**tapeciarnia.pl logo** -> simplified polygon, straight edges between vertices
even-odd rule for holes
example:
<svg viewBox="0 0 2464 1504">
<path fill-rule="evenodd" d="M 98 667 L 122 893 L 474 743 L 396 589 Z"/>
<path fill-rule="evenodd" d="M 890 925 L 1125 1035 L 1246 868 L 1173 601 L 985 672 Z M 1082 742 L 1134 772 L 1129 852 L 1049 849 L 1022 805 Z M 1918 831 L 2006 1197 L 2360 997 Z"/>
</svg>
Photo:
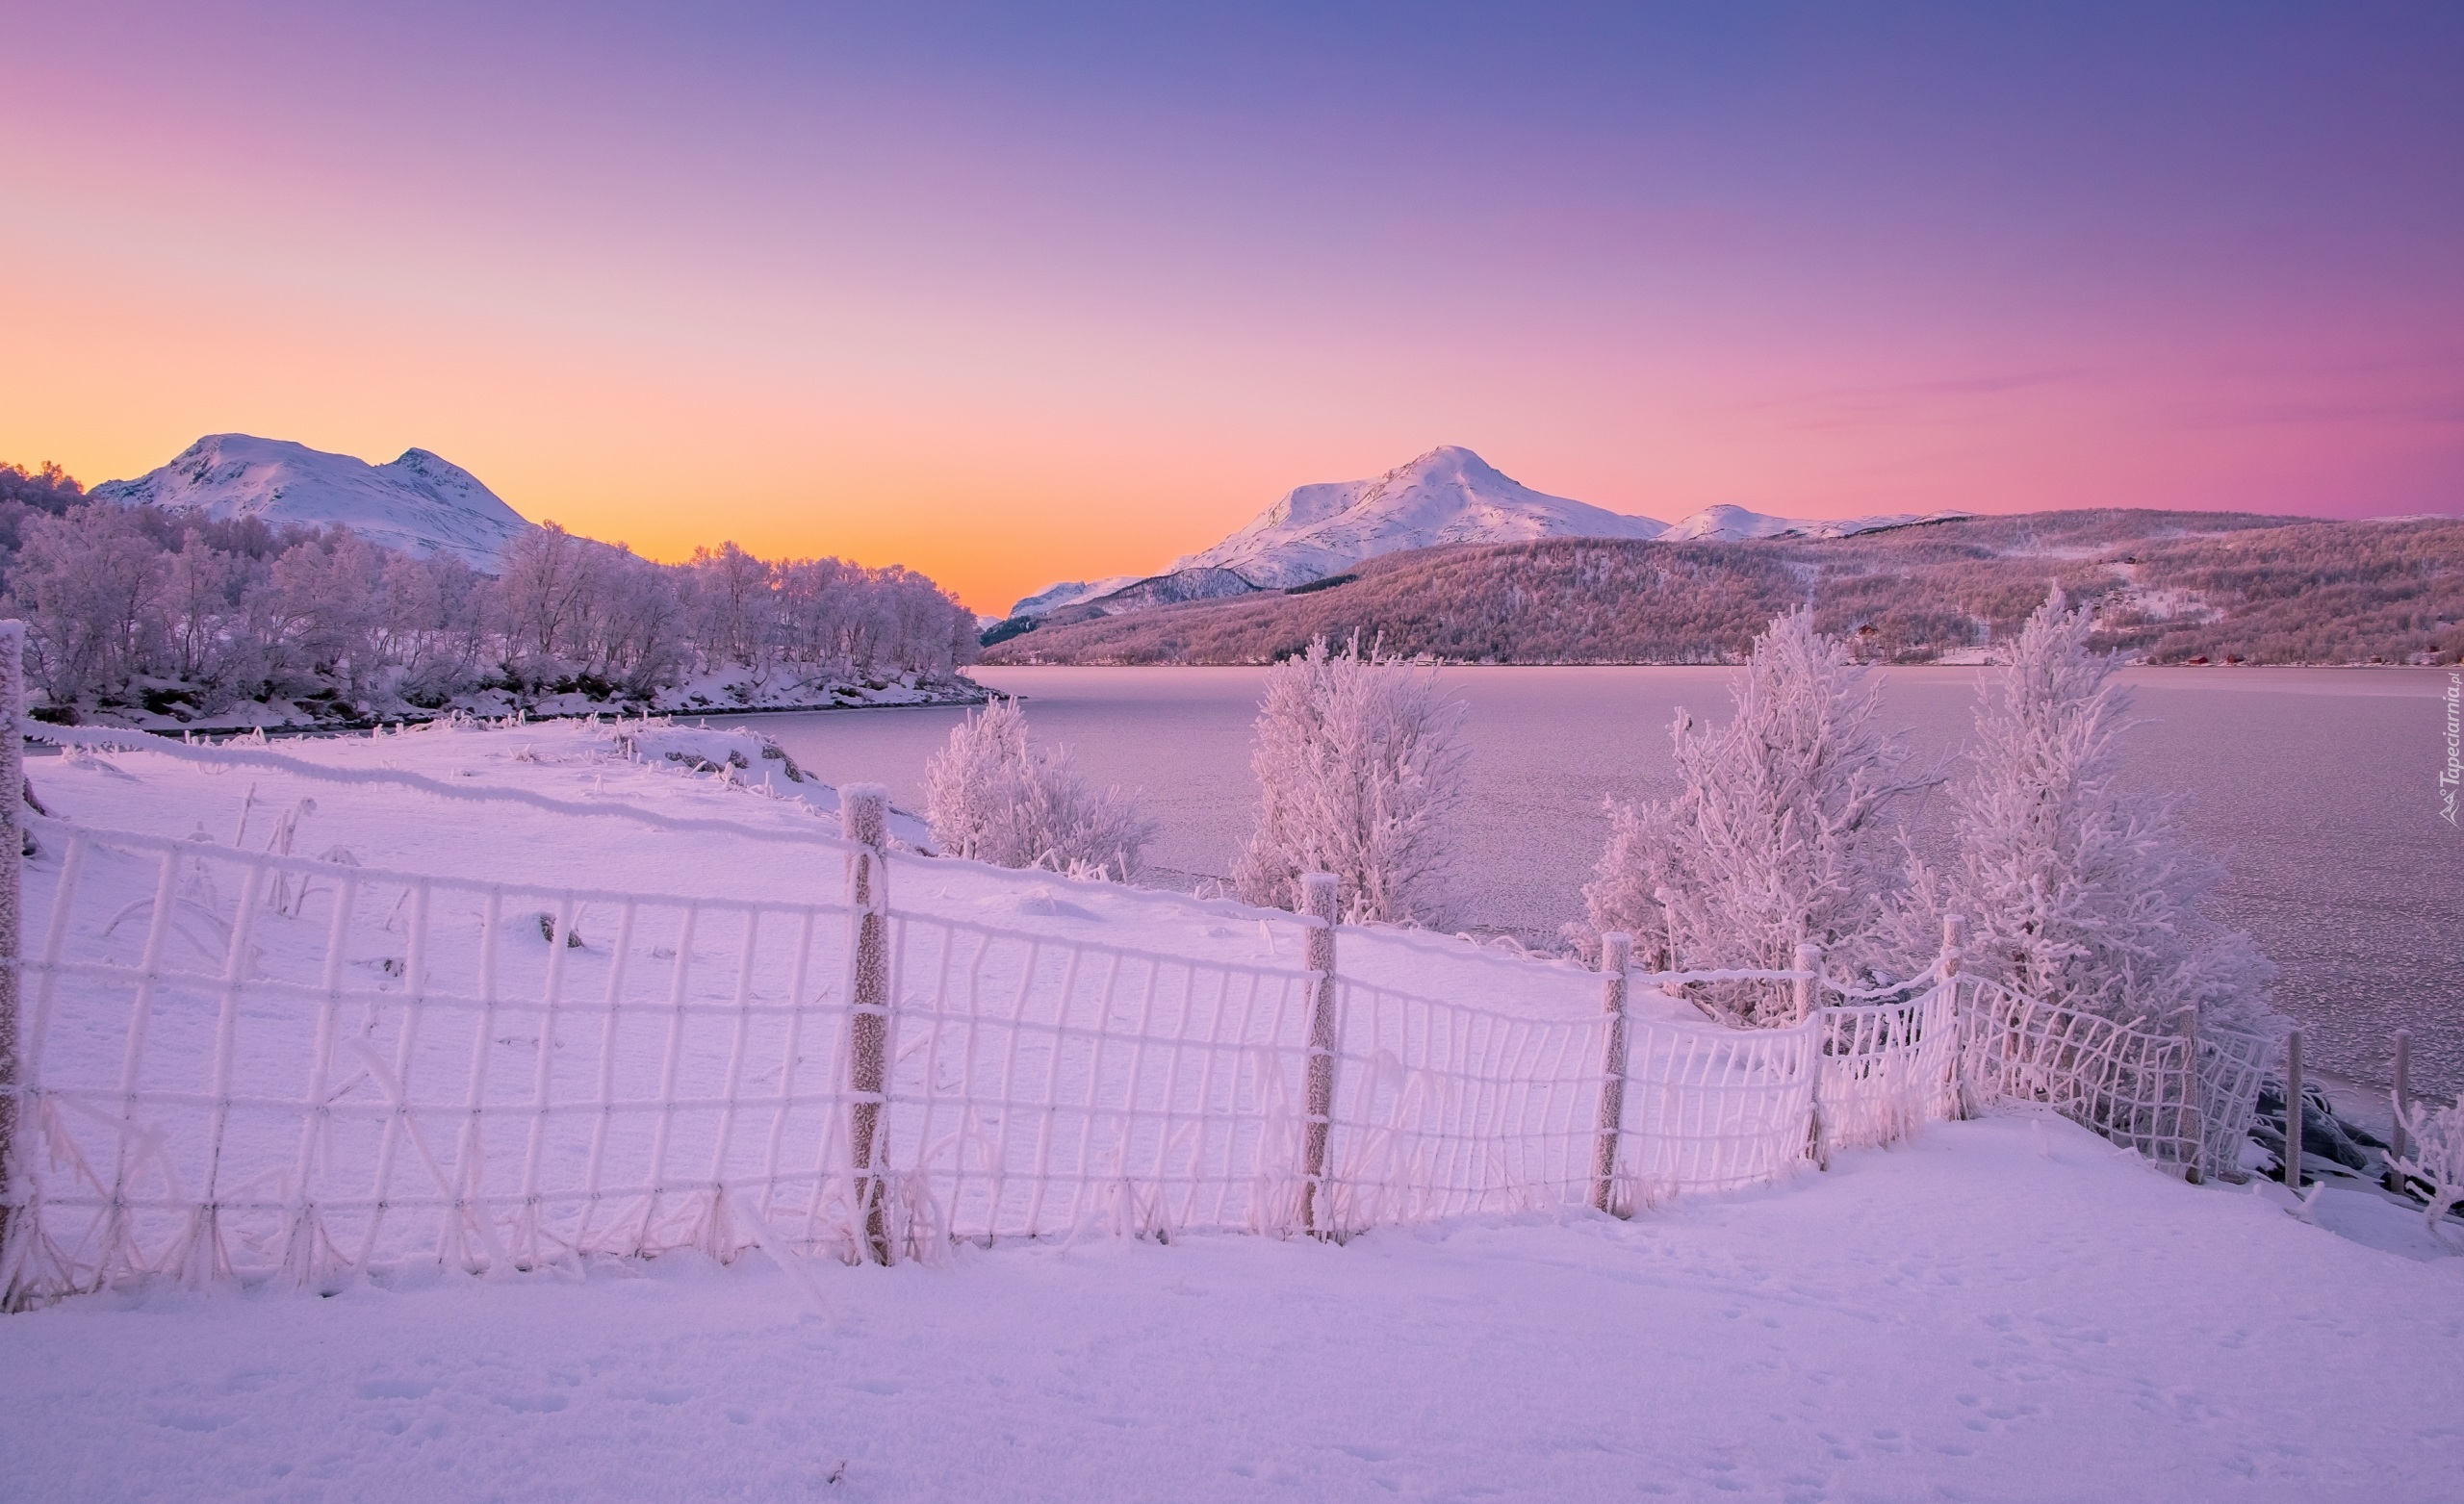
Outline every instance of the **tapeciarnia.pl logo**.
<svg viewBox="0 0 2464 1504">
<path fill-rule="evenodd" d="M 2451 670 L 2443 697 L 2445 711 L 2445 763 L 2438 776 L 2443 818 L 2451 826 L 2458 826 L 2458 800 L 2459 782 L 2464 782 L 2464 668 Z"/>
</svg>

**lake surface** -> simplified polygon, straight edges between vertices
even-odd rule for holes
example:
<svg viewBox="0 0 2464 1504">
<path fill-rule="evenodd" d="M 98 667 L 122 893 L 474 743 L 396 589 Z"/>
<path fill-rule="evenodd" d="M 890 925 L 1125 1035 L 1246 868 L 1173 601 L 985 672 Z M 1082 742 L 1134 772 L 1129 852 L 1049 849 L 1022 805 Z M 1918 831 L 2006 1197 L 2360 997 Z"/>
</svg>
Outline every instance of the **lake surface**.
<svg viewBox="0 0 2464 1504">
<path fill-rule="evenodd" d="M 2374 1084 L 2386 1081 L 2389 1031 L 2413 1030 L 2416 1089 L 2454 1092 L 2464 1081 L 2464 835 L 2441 819 L 2435 778 L 2443 760 L 2445 670 L 2126 670 L 2140 725 L 2125 740 L 2125 774 L 2139 788 L 2188 795 L 2183 820 L 2194 836 L 2230 862 L 2223 915 L 2253 933 L 2280 969 L 2273 1001 L 2307 1027 L 2318 1064 Z M 1606 833 L 1605 798 L 1664 797 L 1676 786 L 1666 729 L 1678 706 L 1724 718 L 1732 671 L 1714 668 L 1460 668 L 1443 670 L 1443 681 L 1466 705 L 1472 796 L 1460 821 L 1457 923 L 1546 944 L 1582 908 L 1580 891 Z M 1164 831 L 1147 855 L 1157 880 L 1184 886 L 1226 872 L 1252 817 L 1258 789 L 1249 765 L 1250 731 L 1263 670 L 1204 668 L 1093 669 L 976 669 L 980 681 L 1025 698 L 1034 737 L 1065 744 L 1093 780 L 1138 787 Z M 882 781 L 901 805 L 921 810 L 923 767 L 962 712 L 931 707 L 746 717 L 829 781 Z M 1955 756 L 1972 725 L 1975 671 L 1928 668 L 1888 671 L 1883 718 L 1924 756 Z M 1943 800 L 1933 796 L 1908 811 L 1920 841 L 1942 824 Z"/>
</svg>

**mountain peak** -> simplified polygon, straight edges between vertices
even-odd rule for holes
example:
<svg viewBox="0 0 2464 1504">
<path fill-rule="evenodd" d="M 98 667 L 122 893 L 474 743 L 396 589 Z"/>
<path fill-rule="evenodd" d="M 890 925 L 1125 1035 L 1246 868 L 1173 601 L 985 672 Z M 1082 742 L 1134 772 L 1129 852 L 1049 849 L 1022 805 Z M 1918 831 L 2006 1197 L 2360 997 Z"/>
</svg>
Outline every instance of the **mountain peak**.
<svg viewBox="0 0 2464 1504">
<path fill-rule="evenodd" d="M 481 571 L 495 572 L 502 548 L 531 525 L 469 472 L 427 450 L 414 447 L 385 466 L 315 449 L 299 443 L 234 432 L 202 436 L 165 466 L 133 480 L 105 482 L 90 493 L 97 499 L 195 512 L 211 518 L 258 517 L 274 525 L 343 525 L 381 546 L 422 555 L 449 552 Z"/>
<path fill-rule="evenodd" d="M 1664 524 L 1537 492 L 1506 476 L 1466 446 L 1440 446 L 1379 476 L 1354 481 L 1299 486 L 1270 506 L 1247 525 L 1212 548 L 1175 562 L 1173 570 L 1222 568 L 1263 587 L 1286 587 L 1324 577 L 1378 554 L 1450 543 L 1499 543 L 1560 536 L 1653 539 L 1664 531 Z"/>
</svg>

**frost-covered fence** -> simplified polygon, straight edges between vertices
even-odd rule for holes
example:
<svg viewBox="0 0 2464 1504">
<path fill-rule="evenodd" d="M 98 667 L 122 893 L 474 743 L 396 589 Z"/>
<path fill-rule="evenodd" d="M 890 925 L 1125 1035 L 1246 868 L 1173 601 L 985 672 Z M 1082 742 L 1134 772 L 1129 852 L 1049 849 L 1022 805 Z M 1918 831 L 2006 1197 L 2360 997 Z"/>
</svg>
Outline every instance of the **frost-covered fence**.
<svg viewBox="0 0 2464 1504">
<path fill-rule="evenodd" d="M 1886 1144 L 1919 1132 L 1924 1123 L 1958 1114 L 1961 1024 L 1955 984 L 1937 983 L 1904 1001 L 1826 1008 L 1820 1012 L 1823 1069 L 1815 1095 L 1820 1153 Z"/>
<path fill-rule="evenodd" d="M 944 1238 L 1281 1225 L 1293 1186 L 1306 974 L 1098 947 L 911 912 L 533 887 L 360 868 L 37 822 L 62 854 L 22 975 L 29 1005 L 10 1202 L 29 1225 L 13 1231 L 0 1278 L 15 1300 L 150 1274 L 279 1273 L 301 1283 L 423 1258 L 484 1269 L 687 1247 L 859 1254 L 877 1231 L 905 1250 Z M 887 972 L 879 1088 L 851 1073 L 865 971 L 855 964 L 865 921 L 877 921 Z M 267 901 L 279 877 L 308 890 L 280 910 Z"/>
<path fill-rule="evenodd" d="M 1300 917 L 1308 964 L 1252 964 L 1096 943 L 937 912 L 900 891 L 927 863 L 883 853 L 878 823 L 853 820 L 854 840 L 814 836 L 817 893 L 779 901 L 631 893 L 401 872 L 81 827 L 28 815 L 45 854 L 26 869 L 29 925 L 15 977 L 24 1006 L 0 1294 L 10 1305 L 141 1277 L 279 1279 L 309 1286 L 422 1261 L 498 1270 L 675 1250 L 886 1259 L 924 1255 L 954 1240 L 1233 1231 L 1332 1234 L 1447 1215 L 1593 1206 L 1604 1177 L 1611 1210 L 1772 1179 L 1814 1154 L 1817 1101 L 1833 1145 L 1886 1141 L 1937 1112 L 1948 1094 L 1944 988 L 1900 1003 L 1814 1011 L 1793 1027 L 1755 1031 L 1664 1016 L 1618 1015 L 1535 1016 L 1502 962 L 1496 997 L 1429 998 L 1384 983 L 1340 956 L 1340 926 Z M 1812 991 L 1810 971 L 1617 978 L 1661 997 L 1700 982 Z"/>
<path fill-rule="evenodd" d="M 2157 1162 L 2202 1179 L 2233 1171 L 2253 1112 L 2273 1036 L 2209 1025 L 2193 1036 L 2145 1030 L 2029 999 L 1983 978 L 1958 978 L 1966 1038 L 1961 1077 L 1973 1098 L 2040 1103 Z"/>
</svg>

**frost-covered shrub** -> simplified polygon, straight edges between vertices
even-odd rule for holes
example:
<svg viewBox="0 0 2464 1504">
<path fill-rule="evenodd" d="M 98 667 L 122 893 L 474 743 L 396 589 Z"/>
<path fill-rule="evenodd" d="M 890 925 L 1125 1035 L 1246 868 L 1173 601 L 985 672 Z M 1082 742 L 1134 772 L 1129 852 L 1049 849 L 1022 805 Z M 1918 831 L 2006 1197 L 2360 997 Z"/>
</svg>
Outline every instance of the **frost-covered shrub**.
<svg viewBox="0 0 2464 1504">
<path fill-rule="evenodd" d="M 1450 856 L 1446 822 L 1462 796 L 1465 751 L 1459 739 L 1460 704 L 1441 700 L 1434 670 L 1359 649 L 1356 638 L 1339 652 L 1320 637 L 1303 652 L 1270 669 L 1257 722 L 1253 764 L 1263 792 L 1256 827 L 1234 867 L 1235 889 L 1246 903 L 1296 909 L 1300 875 L 1326 871 L 1340 878 L 1347 917 L 1352 922 L 1427 924 L 1438 919 Z"/>
<path fill-rule="evenodd" d="M 2187 848 L 2175 816 L 2177 801 L 2123 792 L 2118 786 L 2119 735 L 2127 729 L 2128 695 L 2109 677 L 2113 660 L 2089 649 L 2090 612 L 2068 609 L 2058 590 L 2030 617 L 2003 663 L 1984 676 L 1971 768 L 1953 792 L 1955 857 L 1945 872 L 1914 860 L 1899 927 L 1912 958 L 1929 953 L 1941 912 L 1963 912 L 1971 925 L 1966 966 L 2036 1000 L 2162 1032 L 2183 1029 L 2195 1019 L 2251 1026 L 2264 1016 L 2263 989 L 2273 970 L 2244 933 L 2226 929 L 2206 911 L 2222 868 Z"/>
<path fill-rule="evenodd" d="M 2441 1223 L 2448 1210 L 2464 1202 L 2464 1094 L 2452 1106 L 2433 1110 L 2426 1102 L 2398 1107 L 2410 1152 L 2389 1160 L 2395 1170 L 2422 1184 L 2429 1193 L 2425 1221 L 2433 1236 L 2441 1236 Z"/>
<path fill-rule="evenodd" d="M 1886 962 L 1886 903 L 1899 881 L 1897 850 L 1876 817 L 1893 798 L 1925 783 L 1904 775 L 1906 752 L 1874 726 L 1879 688 L 1839 641 L 1815 630 L 1810 614 L 1802 610 L 1776 619 L 1757 640 L 1732 695 L 1736 713 L 1725 725 L 1706 726 L 1681 712 L 1671 731 L 1682 788 L 1666 802 L 1610 802 L 1611 834 L 1586 892 L 1588 926 L 1569 929 L 1586 946 L 1612 930 L 1634 933 L 1639 960 L 1682 969 L 1787 968 L 1799 943 L 1821 945 L 1833 969 L 1868 974 Z M 1777 1023 L 1794 1017 L 1789 1000 L 1778 989 L 1738 986 L 1718 990 L 1705 1000 L 1749 1023 Z"/>
<path fill-rule="evenodd" d="M 1015 701 L 997 701 L 955 727 L 945 749 L 931 759 L 927 769 L 927 814 L 934 839 L 943 854 L 1013 868 L 1041 867 L 1075 875 L 1129 880 L 1155 830 L 1155 824 L 1117 787 L 1094 793 L 1062 748 L 1031 749 L 1024 712 Z"/>
</svg>

